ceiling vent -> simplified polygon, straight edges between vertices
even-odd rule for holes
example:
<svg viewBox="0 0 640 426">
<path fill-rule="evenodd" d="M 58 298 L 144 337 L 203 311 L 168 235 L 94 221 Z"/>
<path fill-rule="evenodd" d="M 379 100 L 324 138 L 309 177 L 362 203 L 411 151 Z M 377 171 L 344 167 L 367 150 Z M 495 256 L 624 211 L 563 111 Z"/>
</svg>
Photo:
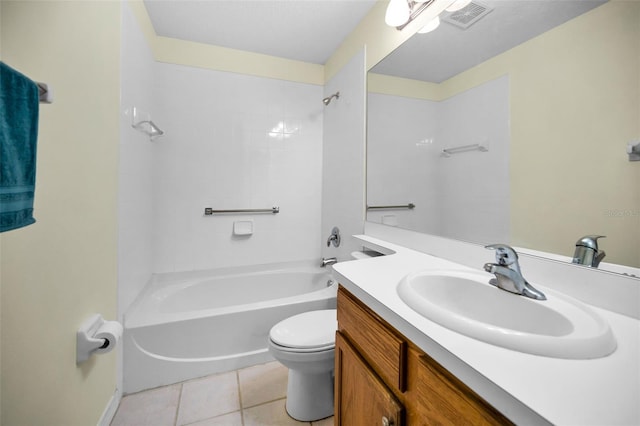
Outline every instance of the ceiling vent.
<svg viewBox="0 0 640 426">
<path fill-rule="evenodd" d="M 476 1 L 473 1 L 461 10 L 452 13 L 447 16 L 442 18 L 443 21 L 465 30 L 482 18 L 492 11 L 493 9 Z"/>
</svg>

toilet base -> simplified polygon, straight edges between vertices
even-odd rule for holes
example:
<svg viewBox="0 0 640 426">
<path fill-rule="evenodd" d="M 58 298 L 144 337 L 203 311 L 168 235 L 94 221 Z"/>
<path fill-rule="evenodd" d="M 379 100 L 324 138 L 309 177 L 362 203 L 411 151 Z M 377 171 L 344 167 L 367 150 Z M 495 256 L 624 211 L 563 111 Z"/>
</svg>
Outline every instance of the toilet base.
<svg viewBox="0 0 640 426">
<path fill-rule="evenodd" d="M 334 377 L 333 370 L 320 373 L 306 373 L 296 370 L 290 369 L 288 378 L 286 408 L 288 414 L 293 418 L 299 421 L 314 421 L 329 417 L 334 414 Z"/>
</svg>

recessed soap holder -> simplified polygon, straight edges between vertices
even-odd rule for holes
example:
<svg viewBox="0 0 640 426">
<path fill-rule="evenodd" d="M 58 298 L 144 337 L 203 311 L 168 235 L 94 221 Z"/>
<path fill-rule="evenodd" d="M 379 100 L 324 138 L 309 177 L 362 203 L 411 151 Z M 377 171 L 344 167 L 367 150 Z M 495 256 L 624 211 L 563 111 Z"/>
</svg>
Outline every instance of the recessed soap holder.
<svg viewBox="0 0 640 426">
<path fill-rule="evenodd" d="M 253 234 L 253 220 L 244 220 L 240 221 L 235 221 L 233 225 L 233 234 L 239 236 L 245 236 Z"/>
</svg>

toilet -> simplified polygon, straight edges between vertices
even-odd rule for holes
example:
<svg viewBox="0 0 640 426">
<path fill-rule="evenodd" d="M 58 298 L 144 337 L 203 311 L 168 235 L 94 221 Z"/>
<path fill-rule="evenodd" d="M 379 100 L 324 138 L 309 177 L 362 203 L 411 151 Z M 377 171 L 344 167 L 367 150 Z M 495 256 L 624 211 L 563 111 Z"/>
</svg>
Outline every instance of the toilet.
<svg viewBox="0 0 640 426">
<path fill-rule="evenodd" d="M 335 335 L 337 328 L 337 309 L 330 309 L 307 312 L 290 317 L 278 323 L 270 329 L 269 344 L 269 351 L 275 359 L 289 369 L 287 391 L 286 410 L 291 417 L 300 421 L 313 421 L 322 419 L 333 415 L 334 407 L 333 377 L 334 373 Z"/>
</svg>

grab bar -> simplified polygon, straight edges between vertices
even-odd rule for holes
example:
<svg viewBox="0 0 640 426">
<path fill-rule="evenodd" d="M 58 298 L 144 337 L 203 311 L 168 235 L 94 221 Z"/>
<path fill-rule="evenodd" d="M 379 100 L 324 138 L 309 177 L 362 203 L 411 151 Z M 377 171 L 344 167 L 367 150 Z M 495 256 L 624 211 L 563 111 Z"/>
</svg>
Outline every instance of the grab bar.
<svg viewBox="0 0 640 426">
<path fill-rule="evenodd" d="M 410 203 L 406 205 L 395 205 L 375 206 L 366 206 L 367 210 L 371 210 L 396 209 L 413 209 L 416 207 L 414 203 Z"/>
<path fill-rule="evenodd" d="M 273 207 L 269 209 L 239 209 L 219 210 L 215 210 L 209 207 L 205 209 L 204 214 L 207 215 L 219 214 L 232 213 L 272 213 L 274 214 L 279 213 L 279 207 Z"/>
</svg>

